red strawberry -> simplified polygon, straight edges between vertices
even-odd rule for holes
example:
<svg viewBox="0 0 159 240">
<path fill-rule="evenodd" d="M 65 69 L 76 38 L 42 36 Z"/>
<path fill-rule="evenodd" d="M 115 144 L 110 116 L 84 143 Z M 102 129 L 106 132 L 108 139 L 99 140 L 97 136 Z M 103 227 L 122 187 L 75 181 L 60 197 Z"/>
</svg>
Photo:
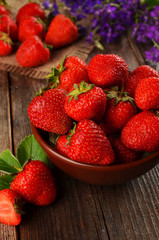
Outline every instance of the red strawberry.
<svg viewBox="0 0 159 240">
<path fill-rule="evenodd" d="M 71 128 L 72 122 L 71 118 L 67 115 L 64 108 L 65 98 L 66 98 L 65 93 L 63 89 L 51 89 L 46 91 L 43 95 L 44 96 L 35 96 L 29 105 L 28 110 L 28 114 L 31 122 L 37 127 L 49 132 L 51 132 L 59 134 L 65 134 Z"/>
<path fill-rule="evenodd" d="M 0 5 L 0 15 L 9 15 L 10 13 L 4 5 L 3 6 L 1 2 Z"/>
<path fill-rule="evenodd" d="M 75 67 L 73 68 L 74 67 L 70 68 L 69 68 L 63 71 L 60 76 L 60 83 L 59 87 L 62 88 L 68 92 L 73 85 L 75 83 L 79 84 L 82 80 L 83 81 L 88 83 L 89 81 L 87 73 L 83 68 L 77 67 L 79 68 Z"/>
<path fill-rule="evenodd" d="M 129 119 L 133 117 L 137 112 L 136 108 L 134 106 L 134 99 L 130 98 L 127 94 L 126 92 L 120 92 L 118 91 L 118 87 L 115 87 L 108 91 L 107 92 L 107 105 L 104 119 L 103 124 L 104 122 L 104 132 L 108 135 L 113 134 L 111 133 L 116 133 L 120 132 L 125 125 L 129 120 Z"/>
<path fill-rule="evenodd" d="M 96 123 L 91 120 L 87 119 L 84 119 L 77 124 L 77 127 L 73 136 L 72 136 L 69 150 L 68 155 L 70 158 L 78 162 L 93 164 L 98 165 L 106 165 L 111 164 L 114 160 L 114 154 L 112 149 L 110 143 L 104 133 L 101 129 Z"/>
<path fill-rule="evenodd" d="M 63 155 L 67 157 L 70 149 L 70 146 L 68 142 L 67 137 L 66 135 L 62 135 L 58 138 L 56 146 L 56 150 Z"/>
<path fill-rule="evenodd" d="M 18 29 L 16 24 L 13 20 L 9 15 L 1 15 L 0 18 L 0 31 L 2 32 L 9 33 L 10 38 L 13 40 L 17 40 L 18 33 Z"/>
<path fill-rule="evenodd" d="M 0 32 L 0 56 L 2 56 L 9 55 L 12 51 L 12 41 L 9 37 L 7 33 Z"/>
<path fill-rule="evenodd" d="M 130 96 L 134 97 L 135 90 L 137 86 L 141 79 L 152 77 L 159 77 L 159 73 L 154 69 L 147 65 L 143 65 L 138 67 L 133 71 L 132 71 L 126 83 L 125 87 L 125 91 L 127 91 L 128 92 Z"/>
<path fill-rule="evenodd" d="M 159 109 L 159 78 L 151 77 L 150 78 L 142 79 L 138 84 L 135 91 L 135 101 L 138 107 L 143 110 L 155 109 Z"/>
<path fill-rule="evenodd" d="M 122 131 L 121 138 L 122 141 L 125 146 L 133 150 L 144 151 L 149 152 L 158 151 L 159 149 L 159 117 L 154 114 L 153 112 L 149 111 L 144 111 L 139 113 L 129 120 L 127 124 L 125 126 Z"/>
<path fill-rule="evenodd" d="M 142 154 L 142 152 L 136 151 L 129 149 L 124 145 L 123 144 L 121 141 L 120 137 L 118 136 L 111 136 L 108 138 L 114 151 L 115 155 L 115 163 L 127 163 L 135 161 L 141 158 Z"/>
<path fill-rule="evenodd" d="M 51 204 L 55 199 L 56 197 L 56 191 L 55 182 L 50 170 L 49 169 L 46 164 L 41 161 L 37 160 L 33 161 L 29 161 L 25 166 L 23 170 L 24 171 L 19 172 L 15 178 L 12 182 L 10 188 L 20 194 L 26 201 L 32 203 L 36 205 L 40 205 L 42 206 Z"/>
<path fill-rule="evenodd" d="M 88 75 L 90 79 L 91 82 L 100 87 L 105 88 L 117 85 L 121 87 L 121 83 L 126 81 L 128 76 L 128 68 L 126 62 L 120 57 L 116 55 L 112 54 L 96 54 L 91 60 L 88 66 Z"/>
<path fill-rule="evenodd" d="M 14 191 L 10 189 L 5 189 L 0 191 L 0 223 L 3 223 L 9 225 L 18 225 L 21 221 L 21 210 L 23 203 L 22 199 L 20 195 Z"/>
<path fill-rule="evenodd" d="M 45 14 L 44 12 L 37 3 L 33 2 L 31 2 L 24 5 L 24 6 L 20 8 L 17 14 L 16 19 L 17 24 L 19 24 L 20 21 L 30 16 L 37 17 L 41 18 L 43 20 L 45 18 Z"/>
<path fill-rule="evenodd" d="M 16 53 L 16 59 L 20 66 L 21 65 L 23 67 L 35 67 L 41 65 L 45 63 L 49 60 L 50 54 L 50 52 L 48 48 L 44 46 L 42 42 L 38 36 L 31 36 L 23 42 L 19 48 Z"/>
<path fill-rule="evenodd" d="M 62 47 L 69 44 L 73 43 L 77 38 L 78 34 L 78 30 L 75 24 L 67 17 L 61 14 L 59 14 L 55 16 L 50 25 L 48 31 L 46 35 L 45 42 L 48 44 L 53 45 L 53 47 L 57 48 Z"/>
<path fill-rule="evenodd" d="M 44 25 L 42 22 L 42 20 L 38 19 L 35 17 L 29 16 L 31 17 L 26 18 L 20 22 L 18 32 L 18 37 L 19 41 L 23 42 L 25 40 L 29 37 L 35 35 L 39 36 L 42 39 L 44 39 L 45 36 Z"/>
<path fill-rule="evenodd" d="M 88 67 L 87 64 L 82 59 L 76 56 L 70 56 L 66 58 L 64 62 L 64 64 L 63 64 L 66 69 L 68 68 L 72 68 L 76 67 L 79 68 L 77 67 L 83 68 L 86 72 Z"/>
<path fill-rule="evenodd" d="M 70 90 L 67 96 L 66 95 L 65 105 L 65 109 L 67 114 L 72 118 L 77 121 L 79 121 L 83 119 L 90 119 L 97 120 L 99 121 L 103 116 L 105 111 L 106 105 L 106 96 L 104 92 L 101 88 L 97 87 L 96 87 L 92 84 L 88 84 L 84 82 L 79 83 L 81 84 L 74 84 L 74 85 Z"/>
</svg>

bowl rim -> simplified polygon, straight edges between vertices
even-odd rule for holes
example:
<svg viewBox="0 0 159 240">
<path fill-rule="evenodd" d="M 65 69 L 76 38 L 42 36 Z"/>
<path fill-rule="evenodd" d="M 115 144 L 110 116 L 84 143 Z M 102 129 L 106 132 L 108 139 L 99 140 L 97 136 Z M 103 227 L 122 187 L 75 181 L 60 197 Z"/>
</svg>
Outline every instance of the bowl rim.
<svg viewBox="0 0 159 240">
<path fill-rule="evenodd" d="M 144 158 L 133 162 L 110 165 L 96 165 L 84 163 L 82 163 L 75 161 L 60 154 L 51 147 L 44 139 L 38 131 L 43 130 L 36 127 L 31 123 L 31 128 L 34 136 L 38 142 L 40 141 L 39 145 L 40 144 L 45 151 L 57 158 L 66 163 L 66 162 L 77 167 L 94 169 L 104 171 L 110 170 L 115 171 L 123 169 L 126 169 L 134 167 L 138 167 L 144 164 L 145 163 L 147 163 L 153 159 L 157 157 L 159 157 L 159 151 L 156 152 Z"/>
</svg>

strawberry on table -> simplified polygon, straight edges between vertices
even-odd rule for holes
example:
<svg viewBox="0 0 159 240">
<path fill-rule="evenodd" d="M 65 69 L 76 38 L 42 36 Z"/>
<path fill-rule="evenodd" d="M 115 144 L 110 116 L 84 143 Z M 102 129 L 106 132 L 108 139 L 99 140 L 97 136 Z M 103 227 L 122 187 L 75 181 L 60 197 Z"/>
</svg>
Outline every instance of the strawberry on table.
<svg viewBox="0 0 159 240">
<path fill-rule="evenodd" d="M 78 162 L 99 165 L 107 165 L 113 163 L 114 159 L 114 154 L 111 145 L 109 141 L 102 130 L 101 129 L 96 123 L 91 120 L 87 119 L 84 119 L 79 122 L 76 127 L 75 132 L 71 138 L 70 143 L 68 155 L 70 158 Z"/>
<path fill-rule="evenodd" d="M 70 130 L 72 124 L 72 120 L 66 113 L 64 107 L 65 100 L 66 96 L 65 95 L 65 91 L 62 89 L 48 89 L 43 95 L 34 97 L 29 105 L 28 109 L 28 113 L 30 120 L 31 121 L 33 125 L 46 131 L 55 133 L 60 134 L 64 134 Z"/>
<path fill-rule="evenodd" d="M 141 158 L 141 157 L 143 153 L 138 151 L 132 150 L 126 147 L 122 142 L 120 138 L 120 136 L 109 136 L 108 138 L 110 142 L 112 147 L 115 154 L 115 163 L 127 163 L 135 161 Z"/>
<path fill-rule="evenodd" d="M 125 81 L 125 91 L 127 91 L 128 92 L 130 96 L 134 97 L 135 90 L 137 86 L 141 79 L 152 77 L 159 77 L 159 73 L 154 69 L 147 65 L 143 65 L 138 67 L 133 71 L 131 72 L 129 77 L 127 81 L 126 83 Z"/>
<path fill-rule="evenodd" d="M 18 29 L 16 24 L 13 20 L 9 15 L 1 15 L 0 18 L 0 31 L 3 32 L 8 33 L 9 35 L 12 40 L 17 40 L 18 36 Z"/>
<path fill-rule="evenodd" d="M 66 97 L 65 104 L 65 109 L 67 114 L 72 118 L 77 121 L 79 121 L 83 119 L 91 119 L 95 120 L 100 121 L 104 114 L 106 107 L 106 96 L 104 92 L 101 88 L 97 87 L 92 84 L 89 84 L 82 81 L 80 84 L 74 84 L 74 85 L 70 90 Z"/>
<path fill-rule="evenodd" d="M 43 20 L 45 18 L 45 14 L 44 12 L 38 4 L 39 3 L 31 2 L 29 3 L 28 3 L 22 6 L 19 10 L 16 17 L 16 23 L 19 24 L 21 20 L 22 20 L 30 16 L 37 17 L 41 18 Z"/>
<path fill-rule="evenodd" d="M 88 75 L 91 82 L 97 86 L 104 88 L 106 88 L 114 86 L 121 86 L 122 84 L 122 82 L 126 82 L 128 77 L 128 67 L 125 61 L 120 57 L 116 55 L 112 54 L 96 54 L 91 60 L 88 66 Z"/>
<path fill-rule="evenodd" d="M 54 178 L 50 170 L 47 165 L 47 157 L 45 153 L 32 134 L 28 136 L 22 140 L 17 149 L 17 157 L 13 156 L 11 152 L 8 149 L 1 153 L 0 158 L 0 171 L 8 174 L 0 176 L 0 189 L 9 188 L 16 192 L 18 194 L 26 201 L 36 205 L 43 206 L 51 204 L 55 200 L 56 196 L 56 187 Z"/>
<path fill-rule="evenodd" d="M 19 41 L 23 42 L 25 40 L 29 37 L 35 35 L 39 36 L 42 40 L 45 38 L 44 24 L 40 18 L 37 18 L 35 17 L 30 16 L 26 18 L 19 23 L 18 33 L 18 37 Z"/>
<path fill-rule="evenodd" d="M 4 4 L 3 6 L 1 2 L 0 4 L 0 15 L 9 15 L 10 14 L 9 9 L 8 11 L 5 5 Z"/>
<path fill-rule="evenodd" d="M 59 48 L 72 43 L 77 39 L 78 34 L 78 30 L 75 24 L 67 17 L 62 14 L 59 14 L 55 16 L 50 25 L 47 33 L 46 34 L 45 40 L 46 44 L 49 44 L 56 48 Z"/>
<path fill-rule="evenodd" d="M 7 33 L 0 32 L 0 56 L 2 56 L 9 55 L 12 51 L 12 44 L 13 44 L 11 39 Z"/>
<path fill-rule="evenodd" d="M 137 113 L 137 110 L 135 106 L 134 99 L 130 97 L 129 97 L 127 93 L 123 91 L 123 87 L 121 91 L 118 90 L 118 87 L 112 87 L 111 89 L 106 91 L 107 93 L 107 105 L 103 123 L 104 132 L 108 135 L 120 132 L 125 125 L 129 120 L 131 118 Z"/>
<path fill-rule="evenodd" d="M 148 110 L 153 109 L 151 110 L 159 109 L 159 76 L 158 78 L 154 77 L 148 77 L 150 78 L 143 79 L 139 82 L 136 88 L 135 93 L 135 100 L 136 104 L 140 109 L 144 110 Z"/>
<path fill-rule="evenodd" d="M 42 65 L 48 61 L 50 57 L 50 53 L 49 49 L 45 46 L 44 45 L 39 37 L 34 35 L 26 39 L 20 46 L 16 53 L 16 59 L 20 66 L 21 65 L 23 67 L 34 67 Z"/>
<path fill-rule="evenodd" d="M 13 190 L 9 189 L 3 189 L 5 190 L 0 190 L 0 223 L 3 223 L 9 225 L 16 225 L 20 224 L 21 220 L 21 212 L 23 204 L 23 201 L 21 196 Z"/>
<path fill-rule="evenodd" d="M 75 68 L 73 67 L 79 68 L 77 67 L 83 68 L 86 72 L 88 67 L 86 63 L 86 62 L 82 60 L 82 59 L 77 56 L 70 56 L 66 58 L 64 62 L 64 66 L 67 70 L 67 68 L 73 68 L 71 67 Z"/>
<path fill-rule="evenodd" d="M 153 112 L 149 111 L 143 111 L 132 117 L 124 127 L 121 134 L 121 139 L 123 143 L 126 147 L 131 149 L 134 150 L 150 152 L 158 151 L 159 149 L 159 116 L 155 115 Z"/>
</svg>

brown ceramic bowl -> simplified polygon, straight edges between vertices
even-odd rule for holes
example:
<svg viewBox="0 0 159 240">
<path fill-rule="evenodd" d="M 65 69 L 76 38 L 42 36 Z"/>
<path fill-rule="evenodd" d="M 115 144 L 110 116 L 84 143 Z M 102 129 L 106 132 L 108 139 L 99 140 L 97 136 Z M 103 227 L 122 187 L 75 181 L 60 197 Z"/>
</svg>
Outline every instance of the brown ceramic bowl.
<svg viewBox="0 0 159 240">
<path fill-rule="evenodd" d="M 105 185 L 111 185 L 120 184 L 125 182 L 136 178 L 144 174 L 158 164 L 159 160 L 159 152 L 154 153 L 151 155 L 134 162 L 123 164 L 112 165 L 106 166 L 98 166 L 81 163 L 76 162 L 68 158 L 63 156 L 56 151 L 49 145 L 48 140 L 48 134 L 45 132 L 37 128 L 31 124 L 32 131 L 36 139 L 46 153 L 49 159 L 60 169 L 69 175 L 74 178 L 90 184 Z"/>
</svg>

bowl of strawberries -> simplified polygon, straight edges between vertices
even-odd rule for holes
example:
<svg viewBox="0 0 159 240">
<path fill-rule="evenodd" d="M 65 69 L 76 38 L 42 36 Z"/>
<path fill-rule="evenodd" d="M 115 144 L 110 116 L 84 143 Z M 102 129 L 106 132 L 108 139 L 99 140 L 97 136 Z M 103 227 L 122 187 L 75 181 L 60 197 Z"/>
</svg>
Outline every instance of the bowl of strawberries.
<svg viewBox="0 0 159 240">
<path fill-rule="evenodd" d="M 120 184 L 138 177 L 145 173 L 155 166 L 159 161 L 159 73 L 149 66 L 145 65 L 136 68 L 133 72 L 129 73 L 126 62 L 119 56 L 112 54 L 98 54 L 93 57 L 88 65 L 81 59 L 76 56 L 70 56 L 64 59 L 57 67 L 53 68 L 48 76 L 48 85 L 38 93 L 31 101 L 28 108 L 28 114 L 31 124 L 32 131 L 36 139 L 47 154 L 49 159 L 59 168 L 74 178 L 90 184 L 109 185 Z"/>
</svg>

